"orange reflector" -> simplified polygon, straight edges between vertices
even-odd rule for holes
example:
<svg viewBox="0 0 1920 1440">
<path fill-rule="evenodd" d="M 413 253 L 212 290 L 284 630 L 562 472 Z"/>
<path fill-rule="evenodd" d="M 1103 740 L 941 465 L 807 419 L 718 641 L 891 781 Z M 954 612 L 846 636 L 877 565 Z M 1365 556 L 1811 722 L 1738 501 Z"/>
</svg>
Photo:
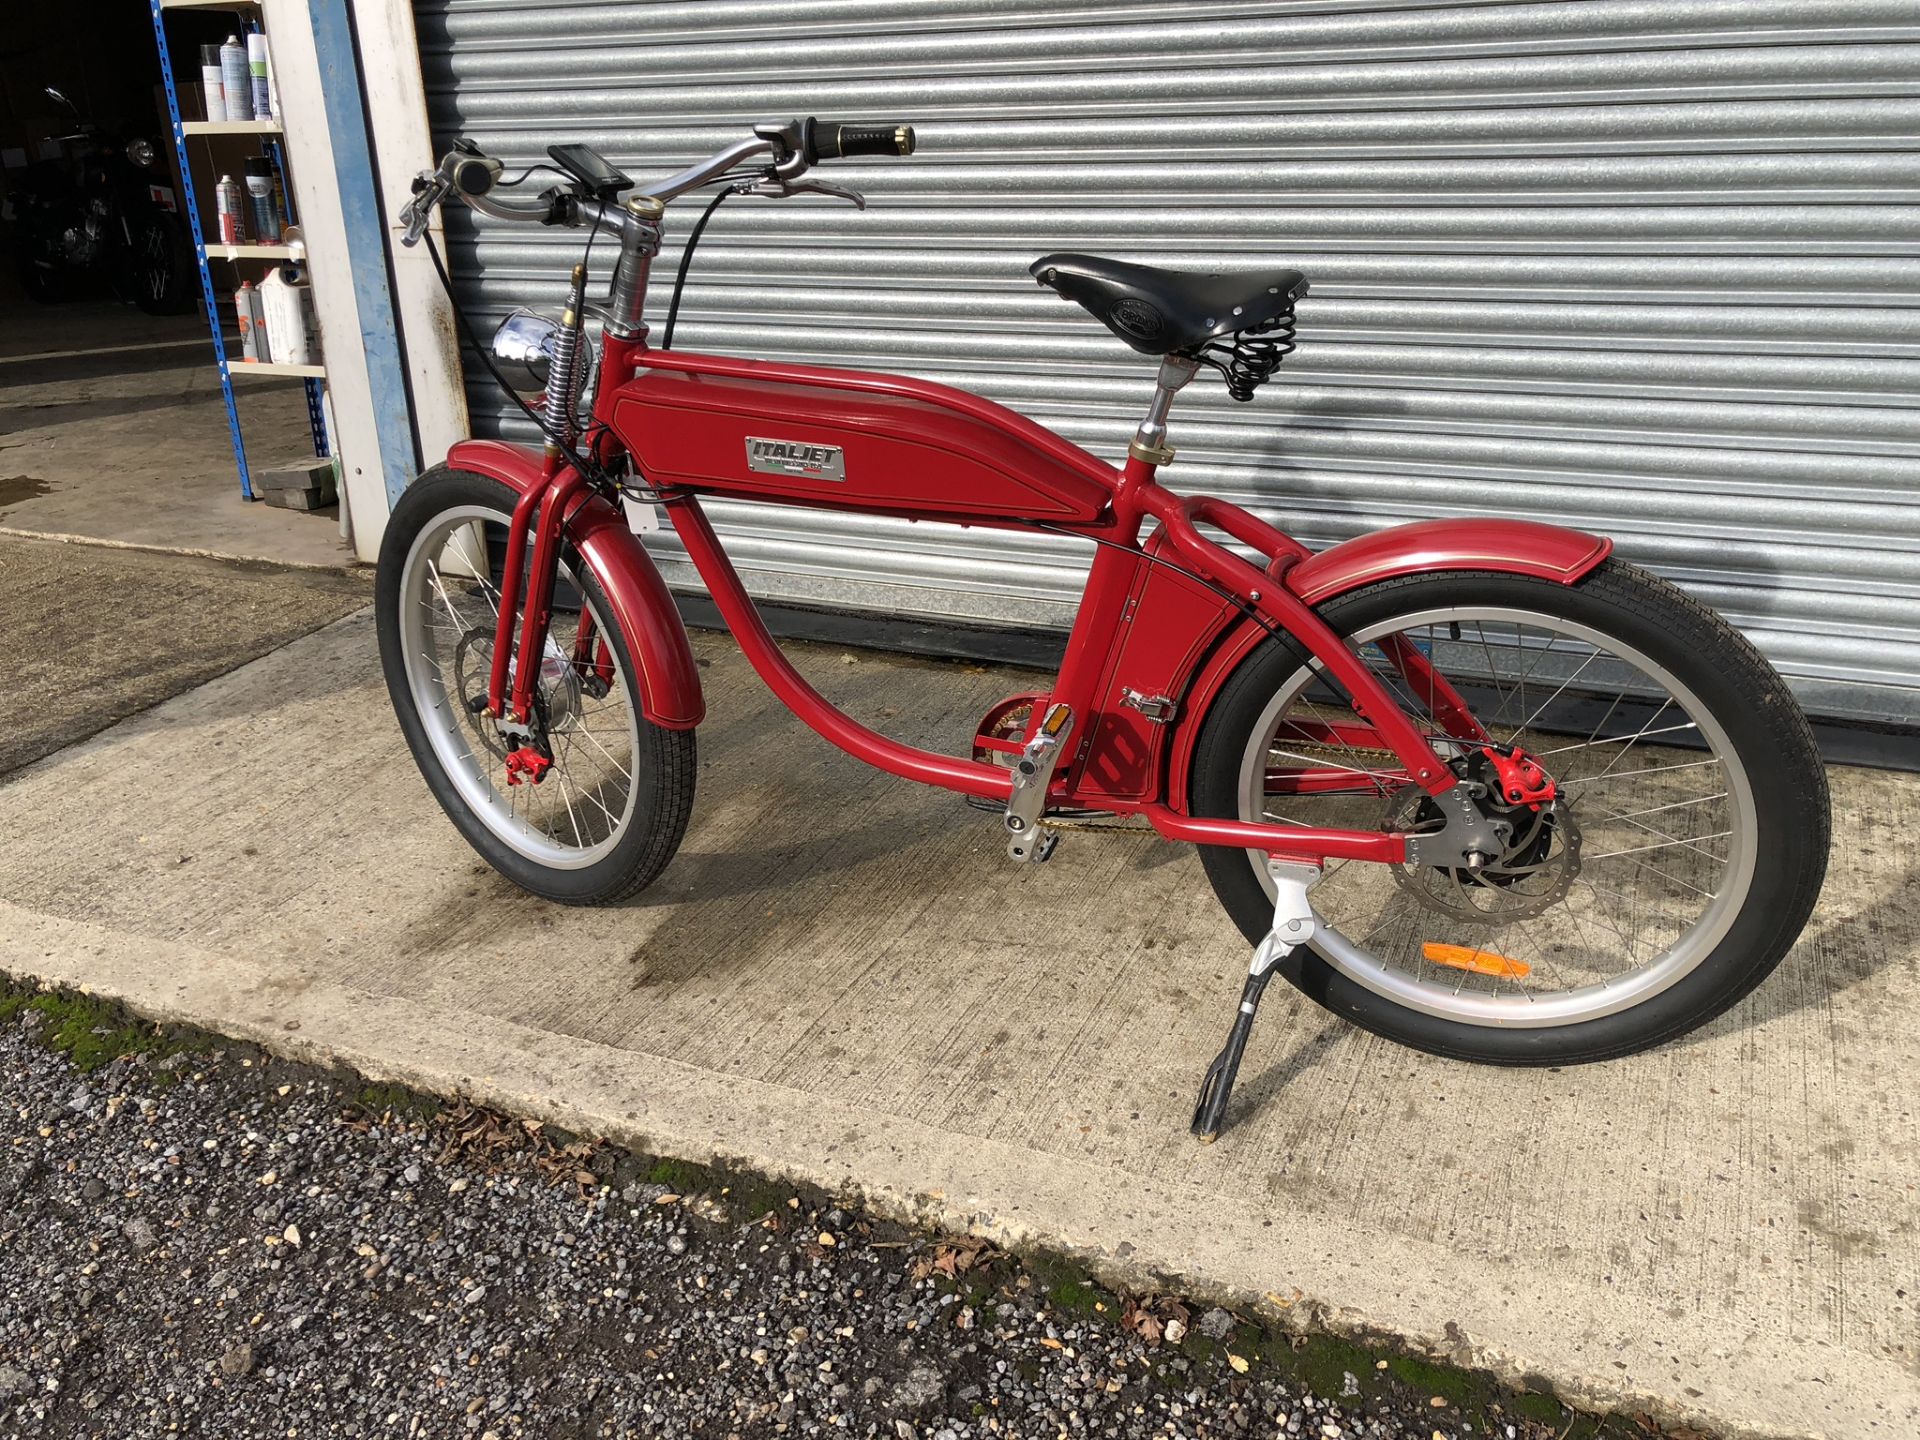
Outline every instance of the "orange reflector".
<svg viewBox="0 0 1920 1440">
<path fill-rule="evenodd" d="M 1492 953 L 1455 945 L 1428 942 L 1423 945 L 1423 955 L 1429 962 L 1497 978 L 1520 979 L 1530 974 L 1530 967 L 1527 963 Z"/>
</svg>

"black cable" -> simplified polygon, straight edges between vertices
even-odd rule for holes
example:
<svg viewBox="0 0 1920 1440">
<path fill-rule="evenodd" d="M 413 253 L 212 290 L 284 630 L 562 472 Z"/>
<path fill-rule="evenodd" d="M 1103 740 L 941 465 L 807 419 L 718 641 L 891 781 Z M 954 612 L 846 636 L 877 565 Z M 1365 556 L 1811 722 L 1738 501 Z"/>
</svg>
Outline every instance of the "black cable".
<svg viewBox="0 0 1920 1440">
<path fill-rule="evenodd" d="M 680 261 L 660 349 L 665 350 L 671 348 L 683 291 L 695 250 L 703 232 L 714 213 L 722 202 L 736 192 L 728 187 L 716 193 L 690 231 Z"/>
<path fill-rule="evenodd" d="M 517 176 L 511 179 L 504 179 L 494 182 L 498 186 L 512 186 L 520 184 L 535 172 L 547 172 L 568 180 L 573 179 L 566 172 L 551 164 L 543 162 L 536 162 L 525 169 Z"/>
<path fill-rule="evenodd" d="M 499 370 L 489 348 L 480 343 L 457 299 L 447 270 L 430 233 L 423 230 L 422 235 L 434 268 L 468 344 L 477 352 L 484 367 L 501 389 L 551 443 L 558 445 L 565 457 L 582 476 L 591 479 L 599 473 L 597 466 L 592 467 L 571 447 L 559 441 L 549 432 L 545 418 L 530 407 Z"/>
</svg>

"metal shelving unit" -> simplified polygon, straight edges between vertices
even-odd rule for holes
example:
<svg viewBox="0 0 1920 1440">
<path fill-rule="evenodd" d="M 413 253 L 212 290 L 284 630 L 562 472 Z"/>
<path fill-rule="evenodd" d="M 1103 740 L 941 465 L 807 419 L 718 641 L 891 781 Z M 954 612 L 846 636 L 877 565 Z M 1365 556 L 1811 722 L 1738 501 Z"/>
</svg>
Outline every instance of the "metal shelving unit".
<svg viewBox="0 0 1920 1440">
<path fill-rule="evenodd" d="M 230 363 L 210 262 L 273 259 L 298 260 L 304 253 L 298 245 L 208 244 L 187 146 L 189 137 L 259 136 L 278 172 L 286 176 L 285 154 L 278 140 L 284 129 L 275 121 L 190 120 L 183 118 L 165 22 L 169 11 L 227 11 L 259 17 L 259 0 L 149 0 L 180 176 L 202 287 L 202 298 L 214 347 L 242 496 L 255 499 L 233 381 L 236 375 L 296 377 L 303 378 L 315 456 L 324 457 L 330 453 L 322 401 L 325 366 L 254 362 Z"/>
</svg>

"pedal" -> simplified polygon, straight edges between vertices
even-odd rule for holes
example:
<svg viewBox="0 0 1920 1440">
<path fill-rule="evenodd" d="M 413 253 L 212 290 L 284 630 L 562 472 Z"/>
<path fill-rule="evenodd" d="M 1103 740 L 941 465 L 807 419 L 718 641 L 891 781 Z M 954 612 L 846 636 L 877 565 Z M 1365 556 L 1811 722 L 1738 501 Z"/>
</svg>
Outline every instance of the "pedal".
<svg viewBox="0 0 1920 1440">
<path fill-rule="evenodd" d="M 1229 1101 L 1257 1009 L 1273 968 L 1298 946 L 1312 940 L 1317 925 L 1307 895 L 1324 873 L 1319 863 L 1291 861 L 1270 857 L 1268 867 L 1277 888 L 1273 926 L 1255 949 L 1227 1042 L 1205 1072 L 1190 1129 L 1202 1143 L 1211 1144 L 1223 1131 Z"/>
<path fill-rule="evenodd" d="M 1072 711 L 1064 704 L 1052 704 L 1012 769 L 1012 787 L 1002 821 L 1010 835 L 1008 854 L 1013 860 L 1026 863 L 1043 863 L 1052 853 L 1058 838 L 1041 823 L 1051 778 L 1073 730 Z"/>
</svg>

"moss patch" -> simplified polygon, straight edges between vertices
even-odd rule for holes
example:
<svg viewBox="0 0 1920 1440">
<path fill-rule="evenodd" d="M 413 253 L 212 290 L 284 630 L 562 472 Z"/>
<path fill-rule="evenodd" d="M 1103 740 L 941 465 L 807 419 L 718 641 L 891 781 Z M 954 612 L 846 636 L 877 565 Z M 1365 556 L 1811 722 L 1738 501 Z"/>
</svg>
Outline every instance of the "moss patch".
<svg viewBox="0 0 1920 1440">
<path fill-rule="evenodd" d="M 37 1016 L 39 1041 L 67 1056 L 78 1071 L 89 1074 L 124 1056 L 141 1056 L 152 1059 L 211 1049 L 212 1040 L 197 1033 L 160 1027 L 138 1020 L 113 1002 L 68 991 L 36 991 L 10 984 L 0 994 L 0 1023 L 17 1023 L 23 1014 Z"/>
<path fill-rule="evenodd" d="M 1023 1268 L 1053 1305 L 1062 1312 L 1082 1317 L 1117 1317 L 1117 1300 L 1113 1293 L 1096 1283 L 1088 1271 L 1061 1256 L 1051 1254 L 1034 1254 L 1024 1258 Z"/>
<path fill-rule="evenodd" d="M 427 1121 L 441 1113 L 442 1105 L 438 1098 L 394 1084 L 368 1084 L 359 1088 L 354 1102 L 371 1114 L 391 1117 L 406 1122 Z"/>
</svg>

